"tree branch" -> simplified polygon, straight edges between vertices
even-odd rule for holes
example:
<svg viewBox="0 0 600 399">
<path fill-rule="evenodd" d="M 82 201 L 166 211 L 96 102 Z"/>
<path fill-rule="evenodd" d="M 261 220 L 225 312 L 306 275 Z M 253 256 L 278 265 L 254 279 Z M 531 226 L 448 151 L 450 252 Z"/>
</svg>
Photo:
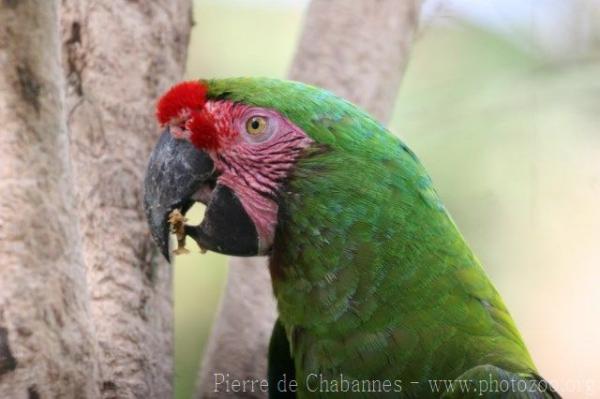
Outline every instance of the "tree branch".
<svg viewBox="0 0 600 399">
<path fill-rule="evenodd" d="M 314 0 L 310 4 L 299 45 L 290 70 L 290 78 L 323 87 L 364 108 L 379 120 L 386 123 L 390 117 L 402 77 L 408 61 L 410 48 L 418 26 L 420 0 L 397 1 L 391 0 L 361 0 L 352 2 L 341 0 Z"/>
</svg>

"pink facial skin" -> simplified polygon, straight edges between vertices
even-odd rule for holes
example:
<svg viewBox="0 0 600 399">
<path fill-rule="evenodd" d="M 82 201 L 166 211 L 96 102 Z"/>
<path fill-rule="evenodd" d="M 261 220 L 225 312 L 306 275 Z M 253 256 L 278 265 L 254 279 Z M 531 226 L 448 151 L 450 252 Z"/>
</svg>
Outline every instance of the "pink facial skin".
<svg viewBox="0 0 600 399">
<path fill-rule="evenodd" d="M 214 130 L 208 133 L 218 135 L 220 146 L 216 149 L 202 149 L 210 155 L 219 175 L 217 182 L 230 188 L 237 196 L 257 229 L 259 240 L 259 253 L 267 253 L 273 244 L 278 212 L 277 193 L 283 181 L 289 174 L 301 152 L 313 142 L 302 130 L 276 111 L 228 101 L 207 101 L 201 112 L 207 113 L 208 119 L 214 120 Z M 248 120 L 257 116 L 265 118 L 267 123 L 265 131 L 260 134 L 251 134 L 247 131 L 246 124 Z M 188 137 L 192 143 L 199 141 L 190 136 L 196 134 L 204 134 L 208 132 L 184 132 L 183 137 Z"/>
</svg>

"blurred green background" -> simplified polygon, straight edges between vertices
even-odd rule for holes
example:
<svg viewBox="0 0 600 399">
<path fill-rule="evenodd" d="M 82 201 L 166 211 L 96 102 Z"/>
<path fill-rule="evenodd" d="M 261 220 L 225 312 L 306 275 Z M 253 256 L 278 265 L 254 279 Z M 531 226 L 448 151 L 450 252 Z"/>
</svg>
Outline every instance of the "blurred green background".
<svg viewBox="0 0 600 399">
<path fill-rule="evenodd" d="M 553 383 L 566 398 L 600 397 L 600 163 L 600 76 L 599 39 L 589 23 L 597 20 L 584 0 L 574 0 L 584 8 L 575 8 L 575 22 L 561 11 L 565 1 L 548 1 L 550 12 L 534 8 L 528 13 L 513 1 L 475 1 L 467 12 L 454 2 L 435 1 L 428 4 L 389 128 L 416 152 L 432 176 L 439 193 L 506 301 L 542 374 Z M 306 1 L 229 0 L 197 1 L 186 77 L 268 76 L 285 77 L 301 27 Z M 198 367 L 227 273 L 227 257 L 211 253 L 204 255 L 194 254 L 176 259 L 175 272 L 176 369 L 175 384 L 177 399 L 191 398 Z M 557 16 L 572 24 L 553 27 L 546 22 Z M 200 221 L 202 209 L 194 209 L 191 222 Z M 491 18 L 484 6 L 494 6 L 498 18 Z M 572 45 L 561 34 L 582 36 L 570 38 Z M 587 32 L 579 28 L 587 20 Z"/>
</svg>

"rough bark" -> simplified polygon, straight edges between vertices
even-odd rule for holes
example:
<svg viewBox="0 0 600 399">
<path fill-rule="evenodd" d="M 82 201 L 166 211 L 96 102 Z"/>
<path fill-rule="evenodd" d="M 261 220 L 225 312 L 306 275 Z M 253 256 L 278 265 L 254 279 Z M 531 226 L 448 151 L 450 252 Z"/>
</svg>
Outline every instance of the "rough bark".
<svg viewBox="0 0 600 399">
<path fill-rule="evenodd" d="M 398 1 L 394 0 L 359 0 L 355 1 L 337 0 L 313 0 L 308 9 L 298 49 L 289 74 L 290 78 L 326 88 L 366 109 L 381 121 L 387 122 L 392 110 L 402 76 L 407 63 L 409 50 L 417 28 L 421 0 Z M 226 288 L 200 371 L 198 398 L 221 398 L 229 395 L 214 392 L 214 373 L 229 373 L 230 379 L 264 379 L 266 375 L 266 361 L 268 342 L 276 313 L 268 269 L 264 258 L 232 258 Z M 246 393 L 243 397 L 266 397 L 263 392 Z M 229 393 L 230 397 L 240 397 L 240 394 Z"/>
<path fill-rule="evenodd" d="M 101 395 L 105 398 L 167 398 L 172 396 L 172 331 L 171 268 L 161 258 L 150 238 L 141 205 L 143 176 L 149 154 L 159 134 L 153 115 L 156 98 L 171 84 L 181 79 L 185 63 L 191 20 L 191 0 L 111 1 L 63 0 L 62 25 L 64 70 L 68 81 L 67 104 L 78 214 L 82 232 L 83 251 L 90 291 L 90 311 L 97 337 Z"/>
<path fill-rule="evenodd" d="M 0 398 L 98 398 L 97 374 L 94 359 L 94 347 L 88 314 L 85 269 L 80 249 L 78 220 L 74 210 L 73 186 L 64 108 L 64 83 L 60 61 L 60 44 L 58 28 L 58 6 L 56 1 L 4 0 L 0 5 L 0 155 L 0 302 Z"/>
</svg>

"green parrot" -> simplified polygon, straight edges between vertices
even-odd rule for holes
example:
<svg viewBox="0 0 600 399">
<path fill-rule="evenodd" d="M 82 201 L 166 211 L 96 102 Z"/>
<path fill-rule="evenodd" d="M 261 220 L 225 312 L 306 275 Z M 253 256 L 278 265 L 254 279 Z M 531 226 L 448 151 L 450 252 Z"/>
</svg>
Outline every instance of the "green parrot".
<svg viewBox="0 0 600 399">
<path fill-rule="evenodd" d="M 169 258 L 169 228 L 176 230 L 180 241 L 189 235 L 204 249 L 237 256 L 268 255 L 273 291 L 277 301 L 279 317 L 274 327 L 269 350 L 269 396 L 280 397 L 521 398 L 556 398 L 560 397 L 539 374 L 514 323 L 501 298 L 439 198 L 423 165 L 407 146 L 363 110 L 325 90 L 296 82 L 262 78 L 236 78 L 183 82 L 169 89 L 158 102 L 156 116 L 164 131 L 151 157 L 145 183 L 145 206 L 152 234 L 165 256 Z M 168 225 L 169 216 L 175 208 L 186 212 L 196 201 L 208 205 L 200 225 Z"/>
</svg>

